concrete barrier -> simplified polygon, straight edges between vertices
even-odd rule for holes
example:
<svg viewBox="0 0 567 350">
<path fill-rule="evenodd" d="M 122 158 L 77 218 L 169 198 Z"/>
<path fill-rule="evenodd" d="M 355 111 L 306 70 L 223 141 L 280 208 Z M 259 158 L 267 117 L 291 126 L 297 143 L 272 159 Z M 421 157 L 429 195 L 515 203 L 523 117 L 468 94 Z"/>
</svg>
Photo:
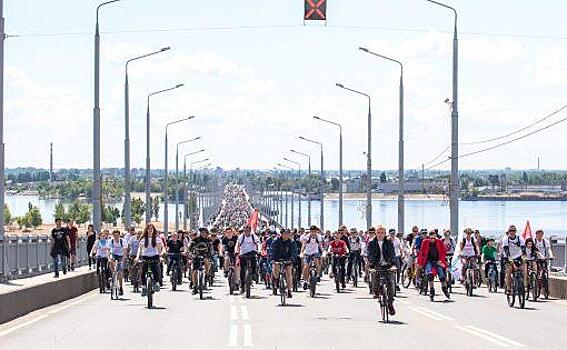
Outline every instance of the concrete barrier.
<svg viewBox="0 0 567 350">
<path fill-rule="evenodd" d="M 550 276 L 549 281 L 550 297 L 561 299 L 567 299 L 567 277 L 559 276 Z"/>
<path fill-rule="evenodd" d="M 7 322 L 37 310 L 71 299 L 98 288 L 98 282 L 94 271 L 89 271 L 72 276 L 26 287 L 20 288 L 0 294 L 0 324 Z"/>
</svg>

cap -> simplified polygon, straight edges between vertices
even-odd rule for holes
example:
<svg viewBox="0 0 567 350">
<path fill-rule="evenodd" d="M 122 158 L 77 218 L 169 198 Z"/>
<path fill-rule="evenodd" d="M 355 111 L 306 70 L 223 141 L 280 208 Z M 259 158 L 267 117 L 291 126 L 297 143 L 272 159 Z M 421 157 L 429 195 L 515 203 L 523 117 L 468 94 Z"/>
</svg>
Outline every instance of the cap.
<svg viewBox="0 0 567 350">
<path fill-rule="evenodd" d="M 309 228 L 309 230 L 313 231 L 317 231 L 320 229 L 315 225 L 311 225 Z"/>
</svg>

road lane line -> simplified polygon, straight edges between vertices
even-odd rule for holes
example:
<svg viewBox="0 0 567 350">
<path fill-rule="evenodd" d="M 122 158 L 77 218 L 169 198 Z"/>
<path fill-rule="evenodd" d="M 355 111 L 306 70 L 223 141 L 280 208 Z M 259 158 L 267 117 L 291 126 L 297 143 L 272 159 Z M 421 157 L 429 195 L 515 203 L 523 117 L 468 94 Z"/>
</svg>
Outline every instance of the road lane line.
<svg viewBox="0 0 567 350">
<path fill-rule="evenodd" d="M 466 325 L 465 327 L 487 335 L 504 342 L 506 342 L 516 347 L 524 347 L 525 345 L 505 337 L 486 330 L 470 325 Z"/>
<path fill-rule="evenodd" d="M 26 327 L 43 319 L 49 316 L 47 315 L 43 315 L 35 318 L 29 321 L 25 322 L 13 327 L 0 332 L 0 337 L 7 335 L 21 328 Z"/>
<path fill-rule="evenodd" d="M 252 335 L 252 329 L 250 324 L 245 324 L 244 327 L 244 346 L 253 346 Z"/>
<path fill-rule="evenodd" d="M 236 320 L 237 318 L 237 311 L 236 306 L 232 305 L 230 307 L 230 316 L 231 314 L 230 319 L 232 320 Z"/>
<path fill-rule="evenodd" d="M 423 307 L 415 307 L 423 311 L 431 314 L 439 318 L 449 321 L 454 320 L 453 318 L 449 317 L 439 313 Z"/>
<path fill-rule="evenodd" d="M 238 326 L 235 324 L 231 324 L 230 326 L 229 339 L 228 346 L 231 347 L 236 347 L 237 345 L 238 339 L 237 341 L 238 335 Z"/>
<path fill-rule="evenodd" d="M 427 312 L 425 312 L 416 308 L 412 307 L 407 307 L 411 310 L 429 318 L 434 319 L 432 320 L 442 321 L 443 319 L 436 316 Z"/>
<path fill-rule="evenodd" d="M 246 321 L 249 320 L 250 320 L 249 314 L 247 309 L 246 306 L 242 305 L 241 304 L 241 308 L 242 320 Z"/>
<path fill-rule="evenodd" d="M 511 345 L 508 343 L 502 342 L 491 337 L 485 334 L 481 333 L 469 328 L 457 325 L 453 326 L 458 329 L 466 332 L 473 335 L 477 336 L 495 344 L 499 345 L 503 347 L 508 347 Z"/>
</svg>

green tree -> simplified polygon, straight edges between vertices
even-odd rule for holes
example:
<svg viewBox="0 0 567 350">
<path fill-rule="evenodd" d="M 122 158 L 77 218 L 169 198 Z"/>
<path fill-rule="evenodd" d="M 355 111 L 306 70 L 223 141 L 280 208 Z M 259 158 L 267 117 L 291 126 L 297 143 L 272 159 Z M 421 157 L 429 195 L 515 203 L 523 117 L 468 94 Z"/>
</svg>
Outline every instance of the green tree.
<svg viewBox="0 0 567 350">
<path fill-rule="evenodd" d="M 160 204 L 159 196 L 158 198 L 157 196 L 152 199 L 152 209 L 153 215 L 156 221 L 159 219 L 159 202 Z"/>
<path fill-rule="evenodd" d="M 387 181 L 387 177 L 385 172 L 382 172 L 380 175 L 380 182 L 382 183 L 386 183 Z"/>
<path fill-rule="evenodd" d="M 26 214 L 26 215 L 16 217 L 15 220 L 20 230 L 25 229 L 27 229 L 31 227 L 31 224 L 29 219 L 29 215 Z"/>
<path fill-rule="evenodd" d="M 68 216 L 65 209 L 64 204 L 59 201 L 58 201 L 55 206 L 54 212 L 54 216 L 56 219 L 58 218 L 64 221 L 66 221 Z"/>
<path fill-rule="evenodd" d="M 5 202 L 4 207 L 4 219 L 5 223 L 9 225 L 12 223 L 12 219 L 11 212 L 8 205 Z"/>
<path fill-rule="evenodd" d="M 145 215 L 145 204 L 143 200 L 139 198 L 136 198 L 132 199 L 131 204 L 132 220 L 138 224 L 140 224 L 144 215 Z"/>
<path fill-rule="evenodd" d="M 80 216 L 81 208 L 81 203 L 78 201 L 80 200 L 76 200 L 69 206 L 67 215 L 69 219 L 78 222 L 78 220 Z"/>
<path fill-rule="evenodd" d="M 41 225 L 42 223 L 42 219 L 41 214 L 38 208 L 34 206 L 33 205 L 30 211 L 25 215 L 30 217 L 29 218 L 29 222 L 34 229 Z"/>
<path fill-rule="evenodd" d="M 77 219 L 76 220 L 77 224 L 83 224 L 90 221 L 91 217 L 91 206 L 87 204 L 84 204 L 80 206 L 79 215 Z"/>
</svg>

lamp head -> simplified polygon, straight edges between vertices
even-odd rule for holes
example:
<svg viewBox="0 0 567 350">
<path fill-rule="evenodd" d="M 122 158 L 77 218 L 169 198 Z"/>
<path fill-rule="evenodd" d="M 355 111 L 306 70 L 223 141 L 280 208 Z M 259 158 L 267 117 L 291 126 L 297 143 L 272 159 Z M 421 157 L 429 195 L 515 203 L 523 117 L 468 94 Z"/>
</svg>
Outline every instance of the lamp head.
<svg viewBox="0 0 567 350">
<path fill-rule="evenodd" d="M 179 88 L 184 86 L 184 84 L 179 84 L 175 86 L 175 88 Z"/>
<path fill-rule="evenodd" d="M 160 50 L 162 52 L 170 50 L 170 47 L 168 46 L 169 47 L 165 47 Z"/>
<path fill-rule="evenodd" d="M 321 118 L 317 116 L 313 116 L 314 119 L 320 120 Z"/>
<path fill-rule="evenodd" d="M 339 83 L 336 83 L 336 86 L 340 88 L 344 88 L 344 85 Z"/>
<path fill-rule="evenodd" d="M 363 47 L 359 47 L 359 50 L 366 52 L 370 52 L 369 51 L 367 48 Z"/>
</svg>

